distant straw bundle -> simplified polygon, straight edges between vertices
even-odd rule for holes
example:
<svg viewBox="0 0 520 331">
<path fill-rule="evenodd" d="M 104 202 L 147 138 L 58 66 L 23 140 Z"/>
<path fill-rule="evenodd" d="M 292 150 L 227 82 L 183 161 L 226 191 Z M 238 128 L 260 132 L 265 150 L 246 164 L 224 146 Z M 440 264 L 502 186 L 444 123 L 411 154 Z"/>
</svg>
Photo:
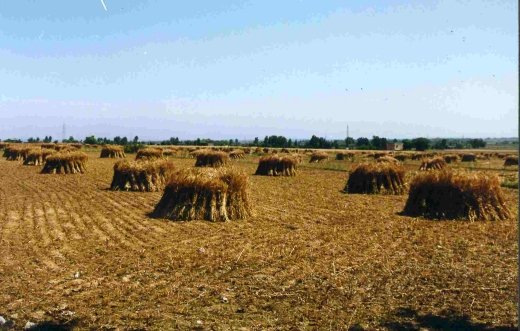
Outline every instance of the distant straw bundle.
<svg viewBox="0 0 520 331">
<path fill-rule="evenodd" d="M 512 217 L 504 199 L 498 176 L 481 173 L 466 173 L 443 170 L 444 171 L 427 172 L 417 175 L 410 185 L 409 195 L 403 213 L 412 216 L 423 216 L 436 219 L 500 220 Z"/>
<path fill-rule="evenodd" d="M 399 164 L 399 160 L 391 156 L 381 156 L 383 157 L 376 158 L 376 163 L 385 163 Z"/>
<path fill-rule="evenodd" d="M 421 164 L 419 168 L 419 170 L 425 171 L 426 170 L 439 170 L 445 168 L 447 165 L 446 161 L 441 157 L 433 157 L 435 158 L 423 159 Z"/>
<path fill-rule="evenodd" d="M 475 162 L 476 160 L 476 156 L 477 155 L 469 153 L 471 154 L 462 154 L 461 157 L 461 162 Z"/>
<path fill-rule="evenodd" d="M 351 171 L 346 185 L 343 191 L 350 193 L 354 193 L 371 194 L 375 193 L 400 194 L 404 192 L 405 186 L 405 172 L 403 167 L 386 161 L 381 163 L 363 163 L 359 165 Z"/>
<path fill-rule="evenodd" d="M 297 167 L 298 159 L 294 157 L 290 156 L 286 156 L 268 155 L 260 158 L 258 166 L 255 175 L 274 176 L 295 176 L 297 172 Z"/>
<path fill-rule="evenodd" d="M 518 156 L 514 156 L 510 155 L 512 156 L 507 156 L 504 160 L 504 167 L 507 166 L 514 166 L 519 164 L 519 161 Z"/>
<path fill-rule="evenodd" d="M 122 146 L 110 145 L 104 145 L 101 150 L 100 154 L 100 158 L 125 158 L 126 154 L 125 156 L 124 150 Z"/>
<path fill-rule="evenodd" d="M 236 149 L 229 152 L 229 157 L 232 159 L 243 159 L 245 157 L 245 153 L 244 151 L 239 149 Z"/>
<path fill-rule="evenodd" d="M 0 142 L 0 149 L 5 149 L 8 145 L 9 147 L 9 143 L 4 142 Z"/>
<path fill-rule="evenodd" d="M 56 150 L 52 149 L 44 149 L 36 148 L 38 149 L 33 149 L 29 151 L 27 156 L 24 161 L 23 165 L 33 165 L 37 166 L 42 165 L 48 156 L 56 153 Z"/>
<path fill-rule="evenodd" d="M 340 160 L 351 159 L 354 157 L 354 153 L 350 152 L 338 152 L 336 155 L 336 160 Z"/>
<path fill-rule="evenodd" d="M 229 159 L 228 153 L 223 152 L 208 150 L 201 150 L 196 153 L 196 160 L 195 167 L 220 167 L 226 165 Z"/>
<path fill-rule="evenodd" d="M 7 146 L 4 150 L 3 156 L 9 161 L 24 161 L 26 158 L 28 154 L 32 149 L 32 148 L 26 145 L 22 144 L 18 145 L 11 145 Z"/>
<path fill-rule="evenodd" d="M 447 154 L 443 156 L 443 157 L 446 163 L 451 163 L 458 162 L 460 158 L 459 157 L 458 155 L 454 154 Z"/>
<path fill-rule="evenodd" d="M 318 163 L 328 159 L 328 154 L 324 152 L 315 152 L 311 154 L 311 157 L 309 163 Z"/>
<path fill-rule="evenodd" d="M 162 197 L 152 213 L 153 217 L 165 218 L 173 220 L 198 220 L 223 221 L 243 219 L 249 217 L 252 213 L 252 207 L 249 197 L 247 175 L 232 168 L 224 168 L 214 169 L 210 168 L 200 169 L 193 168 L 180 171 L 173 176 L 165 189 Z"/>
<path fill-rule="evenodd" d="M 114 173 L 112 182 L 110 188 L 112 190 L 117 190 L 149 192 L 159 191 L 164 189 L 167 180 L 174 170 L 174 166 L 171 161 L 159 159 L 161 160 L 128 161 L 126 160 L 118 161 L 114 166 Z"/>
<path fill-rule="evenodd" d="M 405 153 L 401 154 L 397 154 L 393 157 L 399 161 L 404 162 L 406 160 L 411 159 L 411 155 L 407 154 L 403 154 Z"/>
<path fill-rule="evenodd" d="M 86 169 L 85 165 L 88 157 L 85 153 L 81 152 L 57 152 L 57 153 L 47 156 L 44 167 L 40 173 L 59 174 L 69 174 L 84 173 Z"/>
<path fill-rule="evenodd" d="M 153 159 L 162 158 L 163 156 L 163 151 L 161 148 L 147 147 L 138 150 L 136 156 L 136 160 L 149 160 Z"/>
</svg>

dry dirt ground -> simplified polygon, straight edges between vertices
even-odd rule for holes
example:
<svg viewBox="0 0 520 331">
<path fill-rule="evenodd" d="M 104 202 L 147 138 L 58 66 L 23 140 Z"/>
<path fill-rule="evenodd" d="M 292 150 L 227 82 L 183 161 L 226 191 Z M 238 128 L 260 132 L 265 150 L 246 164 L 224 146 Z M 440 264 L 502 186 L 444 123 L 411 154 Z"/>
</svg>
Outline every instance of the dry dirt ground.
<svg viewBox="0 0 520 331">
<path fill-rule="evenodd" d="M 503 188 L 515 218 L 500 222 L 435 221 L 400 216 L 407 196 L 349 195 L 341 192 L 346 182 L 349 161 L 329 161 L 323 164 L 301 166 L 298 176 L 292 178 L 254 177 L 257 157 L 234 162 L 250 175 L 251 193 L 256 215 L 248 220 L 224 223 L 202 221 L 180 222 L 152 219 L 147 216 L 161 197 L 161 193 L 109 192 L 114 159 L 98 159 L 98 152 L 90 152 L 86 175 L 41 175 L 38 167 L 22 165 L 15 161 L 0 160 L 0 315 L 20 328 L 28 321 L 53 328 L 104 329 L 212 329 L 221 330 L 296 329 L 353 330 L 370 329 L 410 330 L 419 329 L 473 329 L 506 330 L 517 327 L 517 190 Z M 502 172 L 501 161 L 481 163 L 480 167 Z M 194 159 L 172 158 L 178 167 L 192 167 Z M 419 163 L 409 163 L 408 169 L 417 169 Z"/>
</svg>

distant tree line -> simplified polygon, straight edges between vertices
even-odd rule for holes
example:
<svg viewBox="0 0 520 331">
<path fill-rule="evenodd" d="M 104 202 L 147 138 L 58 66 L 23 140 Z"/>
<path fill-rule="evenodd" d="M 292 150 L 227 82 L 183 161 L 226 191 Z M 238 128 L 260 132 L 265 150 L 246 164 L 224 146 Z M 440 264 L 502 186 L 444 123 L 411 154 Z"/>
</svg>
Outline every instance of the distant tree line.
<svg viewBox="0 0 520 331">
<path fill-rule="evenodd" d="M 112 139 L 105 137 L 96 137 L 92 135 L 82 140 L 78 140 L 71 136 L 67 139 L 62 140 L 62 142 L 69 143 L 73 143 L 82 142 L 86 144 L 96 144 L 101 145 L 108 144 L 123 145 L 127 151 L 136 150 L 145 144 L 171 145 L 218 146 L 245 146 L 287 148 L 338 149 L 346 148 L 366 150 L 385 150 L 389 142 L 395 143 L 399 141 L 395 139 L 388 139 L 384 137 L 374 136 L 370 139 L 366 137 L 360 137 L 356 139 L 349 137 L 345 139 L 328 139 L 314 135 L 309 139 L 304 139 L 298 140 L 276 135 L 266 136 L 261 140 L 256 136 L 253 141 L 244 142 L 237 139 L 221 140 L 215 140 L 204 138 L 199 138 L 192 140 L 181 140 L 177 137 L 171 137 L 170 139 L 161 141 L 140 141 L 137 135 L 131 140 L 126 137 L 117 136 Z M 439 150 L 450 149 L 482 148 L 486 147 L 486 141 L 480 138 L 474 139 L 430 139 L 422 137 L 411 139 L 404 139 L 400 141 L 403 145 L 403 150 L 415 150 L 422 151 L 430 149 L 435 149 Z M 43 139 L 30 137 L 26 142 L 36 143 L 41 142 L 48 143 L 53 141 L 52 136 L 45 136 Z M 6 139 L 5 142 L 23 142 L 19 139 Z M 53 140 L 56 144 L 59 141 Z M 518 143 L 513 141 L 511 144 Z"/>
</svg>

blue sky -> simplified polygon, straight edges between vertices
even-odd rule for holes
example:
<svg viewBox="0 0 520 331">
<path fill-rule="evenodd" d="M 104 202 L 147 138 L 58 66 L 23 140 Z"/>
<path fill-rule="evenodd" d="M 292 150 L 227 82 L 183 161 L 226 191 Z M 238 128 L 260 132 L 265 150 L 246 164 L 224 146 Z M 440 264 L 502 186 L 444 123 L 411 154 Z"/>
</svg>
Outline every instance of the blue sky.
<svg viewBox="0 0 520 331">
<path fill-rule="evenodd" d="M 330 138 L 343 138 L 348 123 L 351 136 L 427 137 L 501 137 L 518 135 L 518 72 L 517 1 L 317 1 L 291 0 L 235 1 L 105 0 L 106 12 L 100 0 L 57 1 L 18 0 L 1 2 L 0 10 L 0 138 L 52 135 L 60 139 L 63 122 L 67 127 L 67 134 L 80 138 L 92 134 L 97 136 L 136 135 L 145 139 L 162 139 L 177 135 L 182 139 L 201 137 L 249 139 L 274 134 L 303 139 L 313 134 Z"/>
</svg>

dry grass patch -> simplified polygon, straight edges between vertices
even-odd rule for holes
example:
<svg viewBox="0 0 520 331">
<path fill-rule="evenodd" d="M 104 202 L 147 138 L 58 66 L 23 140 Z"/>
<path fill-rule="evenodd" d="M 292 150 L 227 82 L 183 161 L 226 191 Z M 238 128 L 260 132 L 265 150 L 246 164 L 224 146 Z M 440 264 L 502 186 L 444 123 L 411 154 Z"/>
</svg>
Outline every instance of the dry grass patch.
<svg viewBox="0 0 520 331">
<path fill-rule="evenodd" d="M 195 167 L 221 167 L 226 165 L 229 160 L 229 155 L 225 152 L 215 151 L 205 149 L 207 150 L 200 150 L 194 153 L 196 160 Z"/>
<path fill-rule="evenodd" d="M 363 163 L 358 165 L 351 171 L 346 185 L 344 191 L 348 193 L 374 194 L 378 193 L 389 194 L 402 194 L 405 189 L 405 171 L 402 166 L 387 162 L 383 162 L 381 163 Z"/>
<path fill-rule="evenodd" d="M 448 165 L 447 164 L 443 157 L 433 157 L 435 158 L 423 159 L 419 168 L 419 170 L 423 171 L 428 170 L 439 170 L 444 168 Z"/>
<path fill-rule="evenodd" d="M 511 213 L 506 205 L 498 176 L 481 173 L 470 173 L 445 171 L 423 173 L 416 176 L 410 185 L 409 195 L 403 213 L 412 216 L 423 216 L 436 219 L 458 219 L 481 220 L 503 220 L 511 217 Z"/>
<path fill-rule="evenodd" d="M 137 151 L 136 156 L 136 160 L 146 159 L 147 160 L 155 159 L 164 157 L 163 156 L 163 150 L 160 148 L 151 147 L 147 147 Z"/>
<path fill-rule="evenodd" d="M 399 164 L 399 160 L 391 156 L 390 156 L 386 155 L 388 156 L 383 156 L 376 158 L 376 162 L 379 163 L 385 163 Z"/>
<path fill-rule="evenodd" d="M 173 176 L 165 188 L 164 193 L 151 215 L 155 217 L 181 221 L 196 220 L 224 221 L 244 219 L 252 215 L 252 207 L 249 197 L 248 178 L 246 174 L 233 168 L 221 168 L 217 169 L 208 168 L 204 169 L 188 169 L 180 171 Z"/>
<path fill-rule="evenodd" d="M 101 150 L 100 154 L 100 158 L 125 158 L 126 156 L 124 152 L 124 150 L 122 146 L 112 145 L 104 145 Z"/>
<path fill-rule="evenodd" d="M 86 164 L 88 157 L 86 153 L 80 152 L 57 152 L 57 153 L 47 156 L 44 167 L 40 173 L 49 174 L 69 174 L 84 173 L 86 170 Z"/>
<path fill-rule="evenodd" d="M 115 190 L 150 192 L 159 191 L 164 189 L 167 180 L 174 170 L 174 166 L 172 162 L 167 160 L 133 161 L 122 160 L 117 162 L 114 166 L 114 173 L 110 189 Z"/>
<path fill-rule="evenodd" d="M 291 156 L 281 156 L 271 155 L 260 158 L 257 170 L 256 169 L 255 175 L 274 176 L 295 176 L 297 172 L 297 163 L 299 163 L 298 158 Z"/>
</svg>

